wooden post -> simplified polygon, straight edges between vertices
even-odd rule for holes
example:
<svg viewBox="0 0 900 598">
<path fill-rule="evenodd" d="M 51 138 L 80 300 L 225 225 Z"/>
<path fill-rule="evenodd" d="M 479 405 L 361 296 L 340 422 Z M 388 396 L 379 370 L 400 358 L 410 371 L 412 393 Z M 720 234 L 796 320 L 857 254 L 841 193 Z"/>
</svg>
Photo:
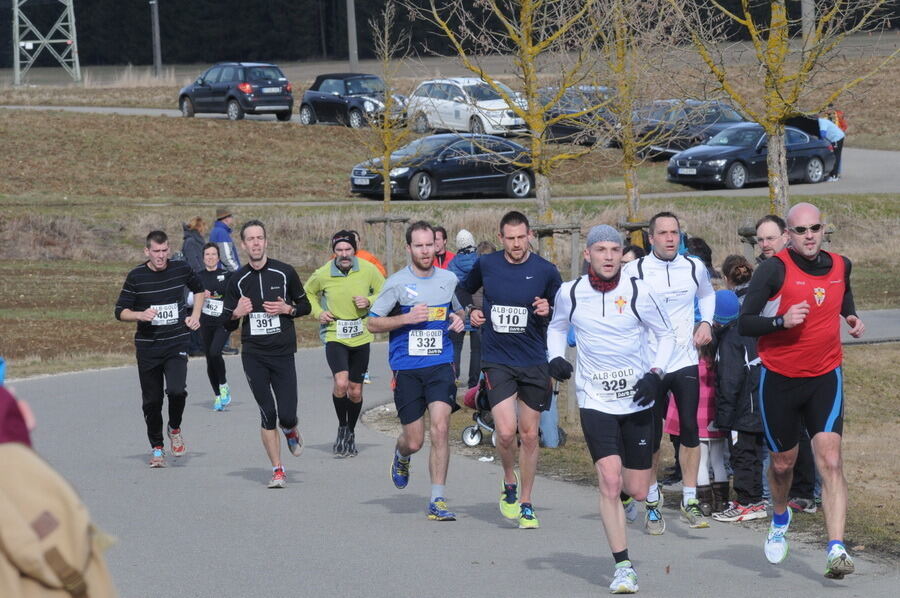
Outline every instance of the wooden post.
<svg viewBox="0 0 900 598">
<path fill-rule="evenodd" d="M 385 264 L 389 276 L 394 273 L 394 254 L 392 228 L 393 223 L 399 223 L 402 225 L 408 222 L 411 218 L 399 216 L 383 216 L 365 219 L 366 224 L 371 224 L 384 223 L 385 249 Z"/>
</svg>

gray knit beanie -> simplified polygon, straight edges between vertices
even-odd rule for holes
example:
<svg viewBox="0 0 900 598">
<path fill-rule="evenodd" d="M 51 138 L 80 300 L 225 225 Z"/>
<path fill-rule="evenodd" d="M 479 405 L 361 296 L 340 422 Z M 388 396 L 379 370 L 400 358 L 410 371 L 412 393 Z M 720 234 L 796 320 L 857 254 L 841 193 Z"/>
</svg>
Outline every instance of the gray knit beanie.
<svg viewBox="0 0 900 598">
<path fill-rule="evenodd" d="M 622 239 L 620 233 L 611 226 L 602 223 L 591 228 L 588 233 L 586 239 L 586 247 L 589 248 L 594 244 L 598 242 L 612 242 L 622 245 Z"/>
</svg>

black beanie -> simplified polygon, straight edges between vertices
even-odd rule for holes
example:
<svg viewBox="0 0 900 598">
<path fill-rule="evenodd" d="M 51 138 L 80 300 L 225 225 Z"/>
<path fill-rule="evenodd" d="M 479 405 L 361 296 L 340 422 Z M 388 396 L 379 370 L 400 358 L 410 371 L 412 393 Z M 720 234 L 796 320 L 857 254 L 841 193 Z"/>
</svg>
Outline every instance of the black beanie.
<svg viewBox="0 0 900 598">
<path fill-rule="evenodd" d="M 353 248 L 355 253 L 357 249 L 357 244 L 355 235 L 351 231 L 345 230 L 341 230 L 334 234 L 331 240 L 331 248 L 334 252 L 334 247 L 341 242 L 346 242 L 350 244 Z"/>
</svg>

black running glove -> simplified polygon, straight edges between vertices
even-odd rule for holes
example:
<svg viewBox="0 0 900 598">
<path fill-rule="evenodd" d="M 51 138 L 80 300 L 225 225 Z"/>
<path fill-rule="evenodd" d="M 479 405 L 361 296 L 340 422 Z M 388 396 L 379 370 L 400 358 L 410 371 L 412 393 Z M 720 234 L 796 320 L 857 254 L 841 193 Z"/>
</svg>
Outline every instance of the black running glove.
<svg viewBox="0 0 900 598">
<path fill-rule="evenodd" d="M 655 372 L 648 372 L 635 384 L 633 400 L 636 404 L 642 407 L 648 406 L 659 398 L 662 386 L 661 378 Z"/>
<path fill-rule="evenodd" d="M 568 380 L 571 376 L 573 371 L 573 366 L 564 357 L 557 357 L 549 362 L 549 373 L 551 377 L 560 381 Z"/>
</svg>

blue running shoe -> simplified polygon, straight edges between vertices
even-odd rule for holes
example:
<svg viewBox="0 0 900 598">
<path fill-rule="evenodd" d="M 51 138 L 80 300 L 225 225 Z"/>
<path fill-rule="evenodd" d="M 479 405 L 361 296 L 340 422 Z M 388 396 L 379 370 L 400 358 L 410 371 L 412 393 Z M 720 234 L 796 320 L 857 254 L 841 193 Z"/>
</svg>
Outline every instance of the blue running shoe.
<svg viewBox="0 0 900 598">
<path fill-rule="evenodd" d="M 229 385 L 227 383 L 219 385 L 220 393 L 220 398 L 221 404 L 223 408 L 231 403 L 231 398 Z"/>
<path fill-rule="evenodd" d="M 444 497 L 438 497 L 429 503 L 428 518 L 430 520 L 443 521 L 456 521 L 456 514 L 448 510 Z"/>
<path fill-rule="evenodd" d="M 410 458 L 403 459 L 399 458 L 395 452 L 391 467 L 391 478 L 396 488 L 403 489 L 407 486 L 409 480 L 410 468 Z"/>
<path fill-rule="evenodd" d="M 214 411 L 224 411 L 224 407 L 221 401 L 221 397 L 220 396 L 216 396 L 214 400 Z"/>
</svg>

